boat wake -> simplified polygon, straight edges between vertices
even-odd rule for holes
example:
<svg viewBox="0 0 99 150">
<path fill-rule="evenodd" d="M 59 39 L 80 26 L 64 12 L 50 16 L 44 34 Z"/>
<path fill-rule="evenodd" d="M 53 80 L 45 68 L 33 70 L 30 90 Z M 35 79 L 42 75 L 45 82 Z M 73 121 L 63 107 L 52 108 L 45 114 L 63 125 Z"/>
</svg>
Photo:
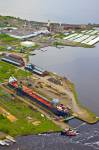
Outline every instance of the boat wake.
<svg viewBox="0 0 99 150">
<path fill-rule="evenodd" d="M 89 130 L 81 132 L 79 135 L 74 138 L 73 138 L 68 141 L 69 143 L 80 144 L 81 145 L 90 147 L 90 149 L 92 149 L 99 150 L 99 129 L 97 128 L 93 129 L 95 130 Z"/>
</svg>

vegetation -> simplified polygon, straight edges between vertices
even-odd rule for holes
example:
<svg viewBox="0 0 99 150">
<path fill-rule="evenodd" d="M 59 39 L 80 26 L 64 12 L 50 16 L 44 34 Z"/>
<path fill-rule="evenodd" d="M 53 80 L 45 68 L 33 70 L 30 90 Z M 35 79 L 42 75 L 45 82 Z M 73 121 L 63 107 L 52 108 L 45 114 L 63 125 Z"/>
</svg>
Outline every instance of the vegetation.
<svg viewBox="0 0 99 150">
<path fill-rule="evenodd" d="M 66 46 L 79 47 L 89 48 L 93 48 L 94 46 L 89 45 L 77 42 L 71 42 L 73 41 L 69 42 L 62 42 L 64 41 L 60 42 L 62 41 L 56 41 L 58 42 L 55 42 L 54 41 L 53 46 L 57 46 L 55 47 L 60 46 Z"/>
<path fill-rule="evenodd" d="M 63 34 L 65 33 L 60 33 L 55 35 L 54 34 L 54 38 L 58 38 L 62 39 L 67 36 Z"/>
<path fill-rule="evenodd" d="M 0 129 L 1 131 L 11 135 L 14 136 L 21 135 L 36 134 L 44 132 L 53 131 L 57 131 L 61 129 L 45 117 L 42 117 L 40 113 L 36 110 L 34 110 L 30 109 L 27 105 L 21 102 L 17 99 L 12 99 L 11 96 L 10 96 L 1 89 L 3 88 L 0 88 L 0 106 L 1 106 L 7 110 L 9 112 L 14 115 L 17 119 L 18 120 L 12 123 L 8 119 L 1 116 L 0 117 Z M 38 121 L 38 124 L 34 124 L 37 123 Z"/>
<path fill-rule="evenodd" d="M 33 110 L 30 108 L 25 104 L 19 101 L 19 99 L 13 97 L 7 93 L 1 88 L 0 89 L 0 105 L 17 118 L 17 121 L 16 121 L 12 123 L 6 118 L 4 116 L 0 115 L 0 130 L 9 134 L 13 136 L 20 135 L 25 135 L 34 133 L 34 134 L 43 132 L 60 130 L 61 129 L 45 117 L 42 117 L 40 113 L 36 110 L 35 109 Z M 0 42 L 1 46 L 0 47 L 0 51 L 6 51 L 6 47 L 11 44 L 11 47 L 14 47 L 16 53 L 24 53 L 24 57 L 28 62 L 29 56 L 29 52 L 30 52 L 38 48 L 40 48 L 40 44 L 43 43 L 43 44 L 48 43 L 49 46 L 51 44 L 57 47 L 58 46 L 70 46 L 90 48 L 93 47 L 88 45 L 75 42 L 71 42 L 65 41 L 62 39 L 66 36 L 62 33 L 58 34 L 56 34 L 53 39 L 50 40 L 49 36 L 43 37 L 39 40 L 39 44 L 31 48 L 28 48 L 20 46 L 20 40 L 17 39 L 9 36 L 10 35 L 4 34 L 0 34 Z M 32 74 L 28 72 L 20 69 L 10 64 L 0 61 L 0 82 L 4 82 L 7 80 L 8 82 L 9 77 L 13 75 L 14 76 L 18 79 L 21 79 L 26 78 Z M 82 106 L 79 102 L 77 93 L 74 86 L 71 82 L 67 80 L 69 87 L 71 90 L 74 96 L 75 100 L 75 106 L 78 108 L 77 117 L 90 123 L 95 123 L 99 118 L 96 118 L 96 115 L 86 108 Z M 21 20 L 20 18 L 16 18 L 8 16 L 4 17 L 0 16 L 0 25 L 1 27 L 10 26 L 14 26 L 19 27 L 25 24 L 25 20 Z M 45 93 L 37 89 L 36 91 L 40 94 L 48 98 Z M 75 113 L 74 109 L 72 111 Z M 51 98 L 48 99 L 51 100 Z M 4 46 L 1 45 L 6 45 Z"/>
<path fill-rule="evenodd" d="M 6 44 L 11 42 L 15 42 L 19 40 L 18 39 L 8 36 L 10 35 L 4 34 L 0 34 L 0 41 L 6 43 Z"/>
<path fill-rule="evenodd" d="M 6 51 L 6 48 L 4 46 L 0 46 L 0 51 L 3 51 L 1 52 Z"/>
<path fill-rule="evenodd" d="M 19 27 L 21 25 L 23 25 L 25 20 L 22 20 L 22 19 L 10 16 L 0 16 L 0 27 L 12 27 L 10 26 Z"/>
<path fill-rule="evenodd" d="M 29 72 L 24 71 L 20 69 L 18 69 L 18 68 L 11 64 L 9 64 L 5 62 L 0 61 L 0 82 L 5 82 L 3 81 L 8 80 L 11 75 L 12 75 L 19 79 L 22 78 L 26 78 L 26 77 L 31 75 L 31 73 Z"/>
<path fill-rule="evenodd" d="M 40 113 L 36 110 L 29 108 L 29 106 L 24 103 L 20 102 L 17 98 L 14 98 L 4 90 L 0 86 L 0 106 L 4 108 L 13 115 L 17 118 L 17 121 L 13 122 L 13 123 L 8 120 L 7 118 L 0 115 L 0 129 L 1 131 L 9 134 L 13 136 L 21 135 L 34 134 L 51 131 L 57 131 L 61 129 L 45 117 L 42 117 Z M 3 62 L 0 61 L 0 82 L 8 81 L 8 78 L 12 75 L 13 75 L 18 78 L 22 78 L 21 79 L 31 75 L 31 73 L 23 71 L 12 65 L 7 63 Z M 30 117 L 31 119 L 29 120 L 28 118 Z"/>
</svg>

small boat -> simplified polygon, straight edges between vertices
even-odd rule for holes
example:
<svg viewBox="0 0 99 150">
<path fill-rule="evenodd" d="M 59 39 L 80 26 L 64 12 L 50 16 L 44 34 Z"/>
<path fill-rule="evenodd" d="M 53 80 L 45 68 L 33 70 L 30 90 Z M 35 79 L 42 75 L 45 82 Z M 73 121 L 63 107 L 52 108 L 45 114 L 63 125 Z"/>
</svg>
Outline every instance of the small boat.
<svg viewBox="0 0 99 150">
<path fill-rule="evenodd" d="M 4 146 L 5 144 L 6 146 L 5 141 L 4 143 L 1 139 L 0 141 L 0 145 Z"/>
<path fill-rule="evenodd" d="M 4 145 L 9 146 L 9 143 L 5 142 L 7 141 L 1 140 L 0 141 L 0 145 L 4 146 L 6 146 Z"/>
<path fill-rule="evenodd" d="M 63 131 L 61 131 L 61 135 L 66 136 L 74 136 L 78 135 L 77 131 L 75 131 L 71 129 L 66 129 Z"/>
</svg>

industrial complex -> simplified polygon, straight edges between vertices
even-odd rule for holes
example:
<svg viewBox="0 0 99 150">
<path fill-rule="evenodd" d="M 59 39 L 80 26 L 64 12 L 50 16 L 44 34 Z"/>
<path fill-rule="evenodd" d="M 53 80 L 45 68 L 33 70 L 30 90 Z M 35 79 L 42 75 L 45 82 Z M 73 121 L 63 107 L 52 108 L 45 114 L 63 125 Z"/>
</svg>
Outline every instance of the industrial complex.
<svg viewBox="0 0 99 150">
<path fill-rule="evenodd" d="M 48 23 L 36 22 L 28 21 L 17 18 L 10 17 L 10 19 L 6 19 L 6 24 L 5 21 L 5 16 L 0 23 L 1 24 L 0 29 L 0 120 L 1 124 L 0 129 L 3 132 L 7 134 L 5 137 L 21 135 L 27 135 L 32 133 L 36 134 L 44 132 L 57 132 L 62 130 L 61 134 L 71 136 L 77 135 L 75 131 L 71 130 L 73 128 L 69 126 L 68 121 L 74 118 L 79 119 L 91 124 L 96 123 L 98 119 L 95 114 L 88 110 L 79 103 L 77 95 L 74 84 L 65 76 L 61 76 L 53 72 L 44 69 L 35 64 L 29 62 L 29 55 L 35 55 L 35 50 L 40 51 L 44 47 L 53 46 L 57 47 L 61 45 L 62 46 L 73 46 L 89 48 L 93 47 L 99 40 L 99 30 L 95 26 L 89 25 L 71 25 L 67 24 L 51 23 L 49 20 Z M 15 140 L 10 137 L 10 141 L 11 140 Z"/>
<path fill-rule="evenodd" d="M 74 33 L 69 35 L 63 38 L 66 40 L 77 42 L 78 42 L 89 45 L 93 45 L 97 43 L 98 41 L 99 43 L 99 31 L 97 30 L 85 30 L 81 31 L 81 33 Z"/>
</svg>

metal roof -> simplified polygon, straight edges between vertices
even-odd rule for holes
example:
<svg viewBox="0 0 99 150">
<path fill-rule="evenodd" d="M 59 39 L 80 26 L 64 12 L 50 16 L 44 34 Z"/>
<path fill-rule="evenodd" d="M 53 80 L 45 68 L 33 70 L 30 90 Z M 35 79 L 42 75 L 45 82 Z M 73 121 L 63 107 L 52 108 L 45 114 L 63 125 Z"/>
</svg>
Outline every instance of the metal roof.
<svg viewBox="0 0 99 150">
<path fill-rule="evenodd" d="M 2 58 L 1 60 L 9 62 L 17 65 L 20 66 L 20 63 L 14 61 L 6 58 Z"/>
</svg>

